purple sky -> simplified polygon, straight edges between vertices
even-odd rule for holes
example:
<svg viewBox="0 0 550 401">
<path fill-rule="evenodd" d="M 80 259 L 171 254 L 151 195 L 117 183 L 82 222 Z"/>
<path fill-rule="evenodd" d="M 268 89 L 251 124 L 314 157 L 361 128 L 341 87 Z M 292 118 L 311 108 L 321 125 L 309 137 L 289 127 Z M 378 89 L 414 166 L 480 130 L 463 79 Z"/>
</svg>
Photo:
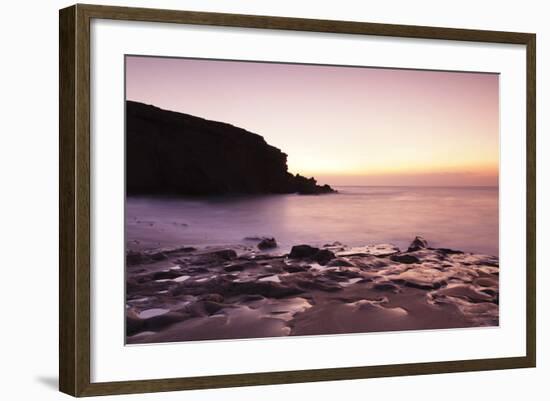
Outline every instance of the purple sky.
<svg viewBox="0 0 550 401">
<path fill-rule="evenodd" d="M 214 120 L 227 122 L 262 135 L 266 141 L 288 153 L 289 171 L 316 177 L 320 182 L 335 185 L 498 185 L 499 143 L 499 108 L 498 75 L 490 74 L 344 67 L 127 56 L 126 61 L 126 92 L 129 99 Z"/>
</svg>

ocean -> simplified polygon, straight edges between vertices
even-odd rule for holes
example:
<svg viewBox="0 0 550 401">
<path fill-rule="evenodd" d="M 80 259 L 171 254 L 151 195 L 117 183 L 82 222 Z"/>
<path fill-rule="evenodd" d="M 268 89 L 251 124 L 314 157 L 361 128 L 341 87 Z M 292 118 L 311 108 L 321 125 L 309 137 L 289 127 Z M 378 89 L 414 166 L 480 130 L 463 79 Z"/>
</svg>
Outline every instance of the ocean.
<svg viewBox="0 0 550 401">
<path fill-rule="evenodd" d="M 138 250 L 185 246 L 233 246 L 238 244 L 253 246 L 256 242 L 245 239 L 252 237 L 275 237 L 279 246 L 278 251 L 287 252 L 293 245 L 304 244 L 319 246 L 337 241 L 348 246 L 360 246 L 369 244 L 392 243 L 405 250 L 417 234 L 423 236 L 432 247 L 441 247 L 498 256 L 499 250 L 499 236 L 498 187 L 369 187 L 349 186 L 336 188 L 337 194 L 305 196 L 300 195 L 225 196 L 202 198 L 147 197 L 128 197 L 126 201 L 126 241 L 129 249 Z"/>
</svg>

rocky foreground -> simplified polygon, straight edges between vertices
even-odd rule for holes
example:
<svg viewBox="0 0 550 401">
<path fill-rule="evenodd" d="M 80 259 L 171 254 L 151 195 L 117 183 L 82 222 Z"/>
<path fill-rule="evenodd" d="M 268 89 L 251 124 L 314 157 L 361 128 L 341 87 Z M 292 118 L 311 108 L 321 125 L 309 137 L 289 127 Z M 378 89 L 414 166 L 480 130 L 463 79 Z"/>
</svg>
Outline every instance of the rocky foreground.
<svg viewBox="0 0 550 401">
<path fill-rule="evenodd" d="M 424 239 L 417 237 L 405 252 L 390 244 L 385 244 L 355 248 L 336 243 L 317 248 L 307 245 L 294 246 L 289 254 L 277 254 L 275 238 L 258 239 L 257 247 L 210 248 L 202 249 L 187 247 L 150 252 L 128 252 L 127 257 L 127 299 L 126 314 L 127 344 L 203 340 L 249 338 L 295 335 L 312 335 L 386 331 L 494 326 L 499 324 L 499 262 L 497 257 L 440 248 L 430 248 Z"/>
</svg>

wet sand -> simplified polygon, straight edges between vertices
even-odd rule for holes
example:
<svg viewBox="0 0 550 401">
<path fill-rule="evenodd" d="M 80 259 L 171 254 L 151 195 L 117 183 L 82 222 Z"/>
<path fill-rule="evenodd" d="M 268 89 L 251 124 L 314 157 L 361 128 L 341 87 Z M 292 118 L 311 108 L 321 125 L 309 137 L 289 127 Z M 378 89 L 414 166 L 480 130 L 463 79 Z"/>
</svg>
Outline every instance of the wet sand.
<svg viewBox="0 0 550 401">
<path fill-rule="evenodd" d="M 497 257 L 441 248 L 430 248 L 424 239 L 416 238 L 408 249 L 402 251 L 390 244 L 350 247 L 336 243 L 319 248 L 303 245 L 293 247 L 290 253 L 279 254 L 277 248 L 261 250 L 254 246 L 239 245 L 221 248 L 202 248 L 184 247 L 151 251 L 130 251 L 127 255 L 127 288 L 126 323 L 128 344 L 309 335 L 496 326 L 499 322 L 499 263 Z"/>
</svg>

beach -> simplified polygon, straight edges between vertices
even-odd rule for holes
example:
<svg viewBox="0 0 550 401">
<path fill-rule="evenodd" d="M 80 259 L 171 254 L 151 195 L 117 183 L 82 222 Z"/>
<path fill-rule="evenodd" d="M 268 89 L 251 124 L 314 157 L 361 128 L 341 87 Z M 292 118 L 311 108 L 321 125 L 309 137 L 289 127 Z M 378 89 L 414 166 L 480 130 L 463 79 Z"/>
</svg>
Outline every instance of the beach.
<svg viewBox="0 0 550 401">
<path fill-rule="evenodd" d="M 126 328 L 128 344 L 335 334 L 495 326 L 499 324 L 499 264 L 498 257 L 444 248 L 433 248 L 423 237 L 417 237 L 403 250 L 391 244 L 378 244 L 354 247 L 337 242 L 318 247 L 302 244 L 293 246 L 288 254 L 279 252 L 275 238 L 256 238 L 255 246 L 211 247 L 196 248 L 191 246 L 143 251 L 127 251 Z"/>
<path fill-rule="evenodd" d="M 127 340 L 128 344 L 221 339 L 229 339 L 495 326 L 499 323 L 498 188 L 406 187 L 337 187 L 337 193 L 316 196 L 286 195 L 190 197 L 128 197 L 126 204 L 126 288 Z"/>
</svg>

